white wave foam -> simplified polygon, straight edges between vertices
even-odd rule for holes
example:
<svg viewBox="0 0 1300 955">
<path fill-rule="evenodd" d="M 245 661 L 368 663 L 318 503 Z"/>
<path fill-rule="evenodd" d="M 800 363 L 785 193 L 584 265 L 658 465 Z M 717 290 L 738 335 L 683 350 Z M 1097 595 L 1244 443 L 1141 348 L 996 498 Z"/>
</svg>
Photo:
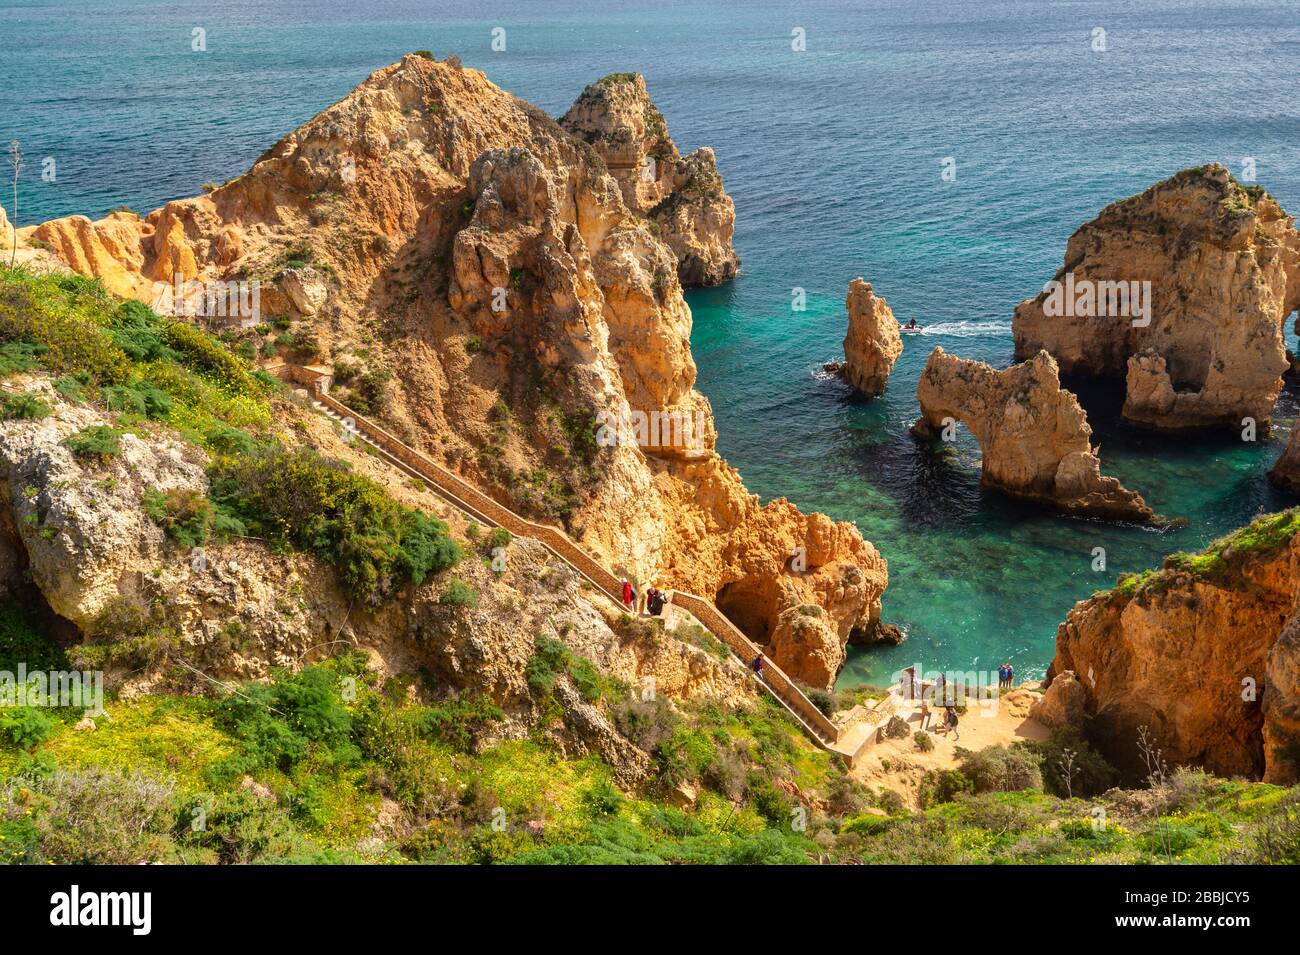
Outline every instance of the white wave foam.
<svg viewBox="0 0 1300 955">
<path fill-rule="evenodd" d="M 914 332 L 904 332 L 904 334 L 917 334 L 964 338 L 983 337 L 1002 337 L 1010 334 L 1013 326 L 1008 322 L 977 322 L 962 320 L 926 325 Z"/>
</svg>

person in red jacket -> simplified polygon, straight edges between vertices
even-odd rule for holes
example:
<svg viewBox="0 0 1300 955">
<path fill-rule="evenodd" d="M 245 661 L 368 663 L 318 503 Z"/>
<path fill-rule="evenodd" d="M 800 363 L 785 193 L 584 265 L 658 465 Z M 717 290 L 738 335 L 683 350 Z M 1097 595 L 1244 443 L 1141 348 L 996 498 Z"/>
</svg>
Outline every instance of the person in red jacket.
<svg viewBox="0 0 1300 955">
<path fill-rule="evenodd" d="M 635 591 L 629 580 L 625 578 L 622 582 L 622 598 L 625 605 L 630 609 L 634 606 L 635 598 Z"/>
</svg>

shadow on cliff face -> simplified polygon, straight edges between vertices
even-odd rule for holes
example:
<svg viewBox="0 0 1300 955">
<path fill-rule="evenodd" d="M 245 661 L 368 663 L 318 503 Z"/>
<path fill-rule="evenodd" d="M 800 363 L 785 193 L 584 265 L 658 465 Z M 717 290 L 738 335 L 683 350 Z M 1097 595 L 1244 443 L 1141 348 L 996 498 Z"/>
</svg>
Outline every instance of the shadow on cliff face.
<svg viewBox="0 0 1300 955">
<path fill-rule="evenodd" d="M 1169 748 L 1174 731 L 1164 714 L 1145 703 L 1126 703 L 1104 707 L 1085 722 L 1085 735 L 1089 742 L 1120 774 L 1122 787 L 1139 787 L 1147 785 L 1152 775 L 1161 768 L 1161 750 Z M 1195 759 L 1179 761 L 1179 765 L 1201 765 L 1220 775 L 1242 775 L 1252 779 L 1262 779 L 1265 767 L 1261 714 L 1256 710 L 1252 722 L 1253 726 L 1244 739 L 1236 739 L 1237 746 L 1231 754 L 1203 752 Z M 1147 728 L 1150 748 L 1144 751 L 1141 730 Z M 1162 767 L 1165 771 L 1172 771 L 1171 763 Z"/>
<path fill-rule="evenodd" d="M 723 614 L 752 640 L 760 644 L 767 644 L 772 635 L 773 624 L 778 614 L 777 595 L 773 578 L 748 577 L 722 586 L 715 598 L 715 604 Z"/>
<path fill-rule="evenodd" d="M 0 511 L 0 611 L 11 611 L 31 623 L 35 632 L 49 635 L 61 650 L 67 650 L 82 641 L 82 635 L 76 626 L 53 611 L 38 587 L 30 579 L 26 552 L 16 527 L 11 510 L 4 506 Z M 0 645 L 0 669 L 13 669 L 19 662 L 26 663 L 30 669 L 36 661 L 24 659 L 31 648 L 15 645 Z"/>
<path fill-rule="evenodd" d="M 1157 432 L 1130 423 L 1122 419 L 1122 411 L 1125 401 L 1125 380 L 1115 378 L 1091 378 L 1061 375 L 1062 387 L 1074 393 L 1085 411 L 1092 430 L 1092 443 L 1106 449 L 1146 454 L 1194 456 L 1208 448 L 1241 446 L 1241 438 L 1233 432 L 1221 429 L 1180 432 Z M 1295 417 L 1300 405 L 1300 384 L 1295 391 L 1284 392 L 1275 406 L 1273 436 L 1285 442 L 1287 429 L 1279 424 Z M 1269 435 L 1261 435 L 1260 446 L 1265 446 Z"/>
</svg>

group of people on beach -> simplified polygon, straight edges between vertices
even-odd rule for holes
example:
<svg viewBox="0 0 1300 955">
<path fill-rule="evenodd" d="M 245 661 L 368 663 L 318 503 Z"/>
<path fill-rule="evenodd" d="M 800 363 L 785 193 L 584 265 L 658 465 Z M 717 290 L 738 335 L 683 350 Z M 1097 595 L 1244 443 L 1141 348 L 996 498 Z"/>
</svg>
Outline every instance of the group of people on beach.
<svg viewBox="0 0 1300 955">
<path fill-rule="evenodd" d="M 1004 663 L 999 666 L 999 690 L 1012 689 L 1014 682 L 1014 669 L 1012 665 L 1008 663 Z"/>
<path fill-rule="evenodd" d="M 668 599 L 667 594 L 652 585 L 645 594 L 645 611 L 654 616 L 660 616 Z M 629 579 L 625 578 L 622 581 L 622 600 L 625 607 L 630 611 L 637 612 L 640 606 L 639 602 L 640 598 L 636 589 Z"/>
</svg>

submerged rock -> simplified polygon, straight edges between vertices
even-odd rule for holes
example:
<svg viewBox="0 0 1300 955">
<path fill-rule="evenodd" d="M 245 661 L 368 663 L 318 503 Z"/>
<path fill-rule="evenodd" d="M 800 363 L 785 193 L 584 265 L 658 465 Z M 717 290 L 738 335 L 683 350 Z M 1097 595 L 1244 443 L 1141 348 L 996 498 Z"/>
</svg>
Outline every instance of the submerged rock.
<svg viewBox="0 0 1300 955">
<path fill-rule="evenodd" d="M 1146 523 L 1156 518 L 1139 494 L 1124 488 L 1117 479 L 1101 476 L 1099 452 L 1090 445 L 1091 429 L 1075 395 L 1061 387 L 1057 364 L 1046 352 L 999 372 L 982 362 L 957 358 L 935 347 L 918 382 L 917 393 L 923 415 L 912 431 L 926 441 L 942 437 L 945 428 L 957 422 L 964 424 L 979 442 L 982 453 L 982 484 L 1013 497 L 1043 502 L 1071 514 Z"/>
<path fill-rule="evenodd" d="M 1126 379 L 1125 419 L 1154 429 L 1241 428 L 1246 417 L 1262 428 L 1269 421 L 1287 363 L 1282 323 L 1300 301 L 1300 240 L 1291 217 L 1260 187 L 1241 187 L 1223 166 L 1213 164 L 1183 171 L 1135 196 L 1110 205 L 1069 239 L 1062 268 L 1041 294 L 1018 305 L 1013 322 L 1016 356 L 1023 361 L 1046 349 L 1067 375 Z"/>
</svg>

